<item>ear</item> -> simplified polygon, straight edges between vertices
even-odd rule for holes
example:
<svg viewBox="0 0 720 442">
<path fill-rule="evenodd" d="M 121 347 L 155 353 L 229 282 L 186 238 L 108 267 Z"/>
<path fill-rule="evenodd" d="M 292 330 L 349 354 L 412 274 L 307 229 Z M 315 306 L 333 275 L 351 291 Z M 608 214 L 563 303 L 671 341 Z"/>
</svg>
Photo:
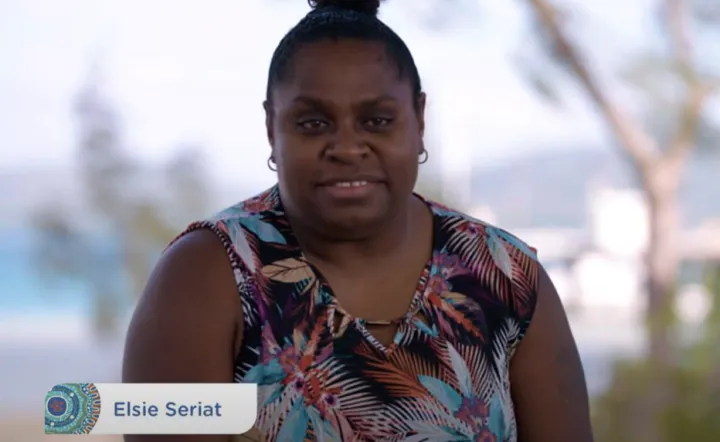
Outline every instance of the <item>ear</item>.
<svg viewBox="0 0 720 442">
<path fill-rule="evenodd" d="M 271 104 L 267 101 L 263 101 L 263 106 L 265 113 L 265 117 L 266 133 L 270 146 L 274 149 L 274 115 Z"/>
<path fill-rule="evenodd" d="M 416 103 L 416 109 L 418 128 L 419 128 L 421 137 L 425 136 L 424 135 L 425 129 L 425 118 L 426 98 L 426 94 L 422 92 L 417 96 Z"/>
</svg>

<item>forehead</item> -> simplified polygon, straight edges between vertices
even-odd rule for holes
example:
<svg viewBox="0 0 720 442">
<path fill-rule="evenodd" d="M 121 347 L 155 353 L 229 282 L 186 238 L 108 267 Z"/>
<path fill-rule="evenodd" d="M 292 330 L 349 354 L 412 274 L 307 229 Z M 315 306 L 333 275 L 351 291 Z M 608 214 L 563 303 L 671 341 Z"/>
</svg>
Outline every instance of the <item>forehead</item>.
<svg viewBox="0 0 720 442">
<path fill-rule="evenodd" d="M 399 101 L 407 99 L 411 101 L 411 88 L 408 80 L 401 77 L 397 66 L 387 53 L 384 44 L 377 42 L 367 42 L 356 40 L 326 40 L 302 45 L 294 55 L 286 77 L 278 84 L 273 92 L 273 101 L 279 105 L 292 102 L 296 97 L 307 96 L 338 104 L 351 103 L 381 95 L 393 97 Z"/>
</svg>

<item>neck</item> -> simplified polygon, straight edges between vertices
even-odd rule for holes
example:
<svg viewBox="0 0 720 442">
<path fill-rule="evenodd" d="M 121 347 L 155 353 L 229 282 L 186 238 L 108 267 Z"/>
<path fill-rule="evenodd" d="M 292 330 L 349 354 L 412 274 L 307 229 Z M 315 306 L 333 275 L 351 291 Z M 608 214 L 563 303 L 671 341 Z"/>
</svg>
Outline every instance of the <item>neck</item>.
<svg viewBox="0 0 720 442">
<path fill-rule="evenodd" d="M 378 265 L 390 256 L 389 251 L 402 251 L 409 238 L 418 237 L 422 228 L 423 223 L 419 222 L 428 213 L 422 213 L 423 210 L 429 213 L 424 203 L 412 195 L 406 204 L 389 219 L 370 231 L 365 235 L 351 239 L 327 235 L 301 222 L 294 222 L 290 216 L 294 232 L 306 257 L 310 260 L 333 267 L 342 267 L 347 270 L 355 268 L 362 269 L 367 269 L 369 265 Z"/>
</svg>

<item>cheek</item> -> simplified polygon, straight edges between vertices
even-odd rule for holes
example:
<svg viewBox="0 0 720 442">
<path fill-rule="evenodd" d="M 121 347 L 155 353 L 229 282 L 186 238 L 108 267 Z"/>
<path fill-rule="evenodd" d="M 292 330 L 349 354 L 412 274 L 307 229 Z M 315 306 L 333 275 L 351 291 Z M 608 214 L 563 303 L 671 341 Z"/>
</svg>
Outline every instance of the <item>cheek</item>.
<svg viewBox="0 0 720 442">
<path fill-rule="evenodd" d="M 401 190 L 411 190 L 414 186 L 418 171 L 418 167 L 417 156 L 407 149 L 399 150 L 392 152 L 387 152 L 385 159 L 385 169 L 389 171 L 390 180 L 394 189 Z"/>
<path fill-rule="evenodd" d="M 307 161 L 308 158 L 312 156 L 313 147 L 292 134 L 282 133 L 277 136 L 274 148 L 275 154 L 278 162 L 288 167 L 293 167 L 294 163 Z"/>
<path fill-rule="evenodd" d="M 414 133 L 403 133 L 393 139 L 387 140 L 384 144 L 383 155 L 388 163 L 397 164 L 401 163 L 408 165 L 414 163 L 417 165 L 419 161 L 419 156 L 422 146 L 422 140 Z"/>
<path fill-rule="evenodd" d="M 417 166 L 416 156 L 406 148 L 404 149 L 393 149 L 386 151 L 384 160 L 385 166 L 387 169 L 395 171 L 395 174 L 403 176 L 412 175 L 413 171 Z"/>
<path fill-rule="evenodd" d="M 312 173 L 317 161 L 311 147 L 307 146 L 282 144 L 277 146 L 275 152 L 279 175 L 283 179 L 297 183 L 307 180 Z"/>
<path fill-rule="evenodd" d="M 419 153 L 421 149 L 421 142 L 416 138 L 411 136 L 398 141 L 387 146 L 383 155 L 384 159 L 385 167 L 391 174 L 394 189 L 405 191 L 411 191 L 414 187 L 418 173 L 419 165 Z"/>
</svg>

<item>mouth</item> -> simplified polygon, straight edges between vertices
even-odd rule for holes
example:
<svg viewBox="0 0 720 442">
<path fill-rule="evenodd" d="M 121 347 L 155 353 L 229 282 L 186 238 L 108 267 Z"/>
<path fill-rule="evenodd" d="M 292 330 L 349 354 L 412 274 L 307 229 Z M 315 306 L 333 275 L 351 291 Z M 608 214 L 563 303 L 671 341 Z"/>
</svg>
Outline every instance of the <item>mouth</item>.
<svg viewBox="0 0 720 442">
<path fill-rule="evenodd" d="M 318 182 L 318 185 L 322 187 L 360 187 L 380 183 L 384 180 L 375 175 L 365 174 L 364 175 L 344 176 L 338 176 L 324 179 Z"/>
<path fill-rule="evenodd" d="M 382 183 L 379 180 L 368 178 L 356 179 L 336 179 L 324 181 L 320 185 L 321 189 L 334 199 L 347 200 L 355 200 L 364 199 L 370 196 L 375 189 Z"/>
<path fill-rule="evenodd" d="M 364 187 L 371 183 L 371 182 L 364 180 L 356 180 L 352 181 L 338 181 L 333 183 L 327 184 L 325 185 L 327 186 L 331 186 L 343 188 Z"/>
</svg>

